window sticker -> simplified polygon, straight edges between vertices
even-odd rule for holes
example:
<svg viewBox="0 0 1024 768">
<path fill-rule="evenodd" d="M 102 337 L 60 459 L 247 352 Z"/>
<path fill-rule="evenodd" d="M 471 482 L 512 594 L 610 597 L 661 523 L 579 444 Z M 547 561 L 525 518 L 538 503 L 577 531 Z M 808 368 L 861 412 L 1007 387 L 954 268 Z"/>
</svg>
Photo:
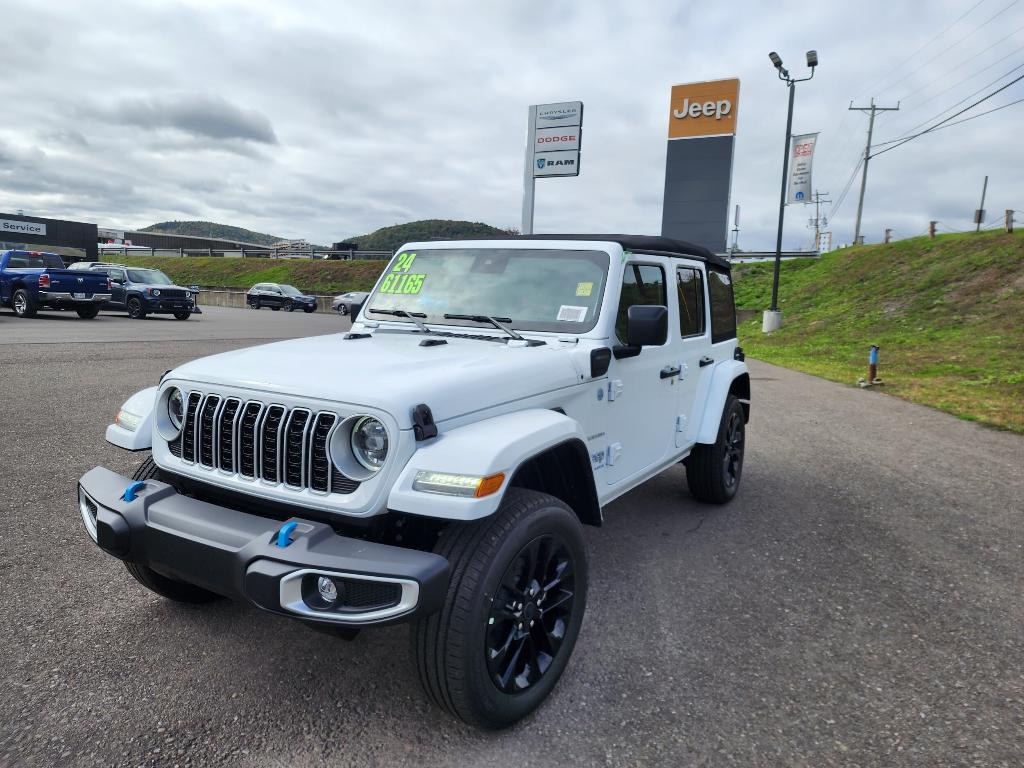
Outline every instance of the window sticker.
<svg viewBox="0 0 1024 768">
<path fill-rule="evenodd" d="M 395 294 L 414 295 L 420 293 L 426 274 L 415 274 L 409 273 L 416 258 L 416 253 L 403 252 L 399 254 L 391 271 L 384 279 L 381 284 L 380 293 L 385 294 Z"/>
<path fill-rule="evenodd" d="M 588 308 L 584 306 L 561 305 L 557 315 L 557 321 L 578 322 L 584 322 Z"/>
<path fill-rule="evenodd" d="M 576 297 L 588 297 L 592 295 L 593 287 L 593 282 L 578 282 L 576 289 Z"/>
</svg>

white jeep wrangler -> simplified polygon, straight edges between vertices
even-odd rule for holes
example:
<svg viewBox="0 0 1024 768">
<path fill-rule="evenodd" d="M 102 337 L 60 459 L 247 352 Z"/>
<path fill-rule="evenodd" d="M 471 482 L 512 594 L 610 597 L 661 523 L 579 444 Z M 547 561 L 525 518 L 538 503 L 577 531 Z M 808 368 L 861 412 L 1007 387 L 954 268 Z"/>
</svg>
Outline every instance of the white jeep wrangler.
<svg viewBox="0 0 1024 768">
<path fill-rule="evenodd" d="M 203 602 L 224 595 L 343 634 L 374 624 L 412 621 L 412 648 L 423 686 L 434 702 L 471 724 L 487 728 L 508 726 L 536 708 L 551 691 L 568 662 L 584 617 L 589 569 L 581 525 L 601 526 L 602 506 L 666 469 L 684 462 L 691 495 L 703 503 L 730 501 L 740 482 L 751 387 L 738 341 L 729 264 L 701 247 L 661 237 L 568 235 L 408 244 L 397 253 L 360 310 L 350 332 L 281 342 L 207 357 L 178 367 L 126 402 L 105 436 L 121 448 L 153 451 L 132 479 L 99 467 L 82 476 L 77 494 L 84 525 L 101 549 L 124 561 L 129 573 L 152 591 L 176 601 Z"/>
</svg>

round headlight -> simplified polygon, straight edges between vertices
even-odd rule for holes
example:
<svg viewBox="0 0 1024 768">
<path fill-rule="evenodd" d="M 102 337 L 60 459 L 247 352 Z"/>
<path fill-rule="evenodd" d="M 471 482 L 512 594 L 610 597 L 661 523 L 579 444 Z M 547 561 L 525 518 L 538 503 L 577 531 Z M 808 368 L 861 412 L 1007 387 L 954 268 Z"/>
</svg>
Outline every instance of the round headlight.
<svg viewBox="0 0 1024 768">
<path fill-rule="evenodd" d="M 358 420 L 352 428 L 351 437 L 351 445 L 353 453 L 358 462 L 367 469 L 375 472 L 383 466 L 388 450 L 388 437 L 385 427 L 377 418 L 365 416 Z"/>
<path fill-rule="evenodd" d="M 152 291 L 151 292 L 153 296 L 160 296 L 160 290 L 158 289 L 152 289 Z"/>
<path fill-rule="evenodd" d="M 180 430 L 184 419 L 184 399 L 181 391 L 177 388 L 172 388 L 167 399 L 167 412 L 171 423 L 175 429 Z"/>
</svg>

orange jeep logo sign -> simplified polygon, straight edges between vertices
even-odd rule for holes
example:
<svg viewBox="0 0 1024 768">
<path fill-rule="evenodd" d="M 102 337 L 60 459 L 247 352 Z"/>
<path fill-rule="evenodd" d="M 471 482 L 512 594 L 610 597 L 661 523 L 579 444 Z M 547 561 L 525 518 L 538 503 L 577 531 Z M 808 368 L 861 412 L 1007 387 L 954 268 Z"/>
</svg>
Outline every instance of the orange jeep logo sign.
<svg viewBox="0 0 1024 768">
<path fill-rule="evenodd" d="M 716 135 L 734 135 L 738 108 L 739 79 L 722 80 L 676 85 L 672 87 L 669 120 L 669 139 Z"/>
</svg>

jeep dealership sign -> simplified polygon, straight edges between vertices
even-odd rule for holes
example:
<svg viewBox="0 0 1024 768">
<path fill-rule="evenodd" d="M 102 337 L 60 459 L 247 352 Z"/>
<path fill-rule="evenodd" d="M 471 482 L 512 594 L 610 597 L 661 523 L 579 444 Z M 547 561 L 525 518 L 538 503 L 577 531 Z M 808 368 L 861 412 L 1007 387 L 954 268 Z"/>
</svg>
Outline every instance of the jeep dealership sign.
<svg viewBox="0 0 1024 768">
<path fill-rule="evenodd" d="M 726 248 L 733 153 L 738 113 L 739 80 L 729 79 L 676 85 L 671 88 L 668 121 L 668 140 L 662 226 L 662 234 L 702 245 L 721 254 Z"/>
<path fill-rule="evenodd" d="M 811 202 L 812 178 L 812 165 L 817 133 L 792 136 L 792 152 L 790 162 L 790 178 L 788 182 L 788 188 L 787 203 L 807 203 Z"/>
<path fill-rule="evenodd" d="M 27 221 L 21 221 L 4 219 L 0 219 L 0 235 L 14 234 L 15 235 L 25 235 L 46 236 L 46 225 L 42 223 Z"/>
</svg>

